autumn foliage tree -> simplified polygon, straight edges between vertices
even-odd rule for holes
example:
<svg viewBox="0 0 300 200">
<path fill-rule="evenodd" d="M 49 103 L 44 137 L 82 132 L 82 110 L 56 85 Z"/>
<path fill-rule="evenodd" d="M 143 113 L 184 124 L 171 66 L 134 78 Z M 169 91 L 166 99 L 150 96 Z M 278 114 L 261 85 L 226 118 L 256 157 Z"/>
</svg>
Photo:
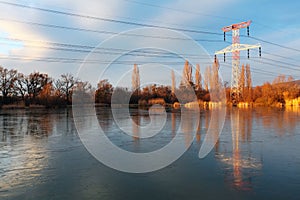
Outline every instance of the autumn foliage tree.
<svg viewBox="0 0 300 200">
<path fill-rule="evenodd" d="M 107 104 L 111 104 L 111 99 L 113 91 L 113 86 L 109 83 L 107 79 L 106 79 L 99 81 L 97 89 L 95 93 L 95 102 L 98 103 Z"/>
<path fill-rule="evenodd" d="M 239 86 L 241 94 L 240 95 L 240 99 L 238 99 L 242 102 L 246 101 L 245 100 L 245 85 L 246 87 L 245 82 L 245 67 L 246 66 L 242 65 L 240 73 L 239 82 Z"/>
<path fill-rule="evenodd" d="M 24 81 L 26 86 L 26 91 L 29 98 L 33 100 L 38 96 L 43 89 L 50 81 L 50 79 L 47 74 L 40 73 L 38 72 L 34 72 L 25 77 Z"/>
<path fill-rule="evenodd" d="M 219 76 L 219 64 L 217 60 L 210 66 L 206 67 L 203 78 L 200 72 L 200 65 L 196 65 L 196 69 L 193 77 L 193 72 L 191 64 L 187 61 L 184 64 L 182 76 L 183 77 L 178 88 L 176 87 L 174 70 L 171 73 L 172 86 L 151 84 L 140 89 L 140 78 L 138 66 L 134 64 L 132 75 L 132 89 L 115 87 L 115 90 L 108 80 L 101 80 L 98 84 L 95 90 L 89 82 L 79 80 L 70 74 L 63 74 L 55 81 L 46 74 L 38 72 L 34 72 L 28 75 L 21 73 L 16 70 L 8 69 L 0 67 L 0 106 L 16 102 L 25 102 L 25 105 L 35 104 L 39 104 L 47 106 L 55 106 L 71 104 L 73 90 L 79 91 L 77 95 L 86 94 L 91 94 L 95 99 L 96 103 L 110 104 L 113 93 L 116 97 L 113 103 L 119 103 L 128 102 L 132 104 L 138 104 L 142 102 L 146 104 L 154 99 L 160 100 L 167 104 L 171 104 L 180 100 L 182 104 L 197 100 L 207 101 L 216 101 L 223 99 L 218 89 L 223 88 L 221 80 Z M 242 93 L 242 101 L 266 106 L 279 105 L 284 105 L 286 101 L 296 98 L 300 96 L 300 86 L 299 81 L 295 81 L 291 76 L 280 75 L 275 78 L 273 82 L 267 82 L 260 86 L 253 88 L 250 67 L 249 65 L 242 65 L 239 81 Z M 228 99 L 230 90 L 228 86 Z M 194 98 L 196 93 L 197 99 Z"/>
<path fill-rule="evenodd" d="M 252 78 L 251 73 L 250 66 L 248 63 L 246 66 L 246 88 L 244 96 L 245 94 L 245 100 L 249 103 L 253 102 L 253 96 L 252 98 L 253 93 L 252 82 Z"/>
<path fill-rule="evenodd" d="M 299 96 L 300 96 L 300 88 L 299 84 L 298 84 L 293 81 L 294 79 L 290 76 L 291 77 L 287 77 L 284 75 L 280 75 L 274 79 L 272 83 L 267 82 L 260 86 L 255 87 L 255 88 L 253 92 L 254 99 L 256 104 L 260 105 L 271 106 L 275 106 L 279 103 L 280 104 L 284 104 L 286 100 L 295 98 Z"/>
</svg>

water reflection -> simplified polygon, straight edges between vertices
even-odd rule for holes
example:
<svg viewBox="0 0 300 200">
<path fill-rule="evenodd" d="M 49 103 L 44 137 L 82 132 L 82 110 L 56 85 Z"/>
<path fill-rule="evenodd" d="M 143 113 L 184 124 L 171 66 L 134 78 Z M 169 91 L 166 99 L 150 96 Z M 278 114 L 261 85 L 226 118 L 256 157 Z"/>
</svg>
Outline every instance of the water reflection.
<svg viewBox="0 0 300 200">
<path fill-rule="evenodd" d="M 216 151 L 216 158 L 224 164 L 225 176 L 225 180 L 231 185 L 235 188 L 241 190 L 253 190 L 252 179 L 261 169 L 263 164 L 260 158 L 252 152 L 252 148 L 247 145 L 251 143 L 252 127 L 252 116 L 251 111 L 246 110 L 232 109 L 230 114 L 231 128 L 232 150 L 227 150 L 228 143 L 223 145 L 227 146 L 223 150 Z"/>
<path fill-rule="evenodd" d="M 171 119 L 172 125 L 171 130 L 172 134 L 172 138 L 174 138 L 176 134 L 176 114 L 177 113 L 173 112 L 171 114 Z"/>
<path fill-rule="evenodd" d="M 48 148 L 49 144 L 49 136 L 57 137 L 59 131 L 63 131 L 64 133 L 68 133 L 75 129 L 71 121 L 71 110 L 66 109 L 61 112 L 57 111 L 54 113 L 49 110 L 40 109 L 32 110 L 23 110 L 0 110 L 0 126 L 1 124 L 0 140 L 0 193 L 6 191 L 14 190 L 15 192 L 19 189 L 32 186 L 44 181 L 41 176 L 46 169 L 49 169 L 49 161 L 50 157 Z M 5 192 L 1 194 L 5 196 Z"/>
<path fill-rule="evenodd" d="M 155 143 L 160 143 L 165 140 L 167 140 L 166 143 L 176 136 L 176 134 L 181 134 L 184 140 L 186 147 L 189 147 L 193 140 L 195 124 L 195 120 L 192 120 L 191 115 L 183 114 L 177 112 L 173 112 L 166 114 L 168 115 L 163 115 L 164 109 L 163 111 L 159 108 L 155 108 L 151 115 L 152 120 L 150 119 L 149 115 L 148 110 L 131 110 L 130 114 L 131 118 L 127 119 L 122 119 L 125 121 L 122 123 L 126 123 L 131 125 L 132 136 L 132 140 L 137 143 L 139 141 L 143 140 L 143 142 L 150 142 L 156 140 Z M 148 123 L 152 122 L 152 128 L 151 132 L 156 133 L 152 137 L 146 138 L 141 138 L 141 131 L 148 131 L 146 130 L 141 130 L 141 127 L 150 124 Z M 162 128 L 164 129 L 160 130 L 160 123 L 165 116 L 167 119 L 166 124 Z M 196 136 L 198 137 L 198 142 L 201 138 L 200 133 L 201 126 L 199 122 L 199 124 L 197 127 L 197 132 Z M 166 131 L 169 134 L 165 134 Z"/>
<path fill-rule="evenodd" d="M 295 129 L 299 120 L 299 115 L 300 113 L 298 108 L 288 107 L 284 108 L 286 109 L 266 108 L 256 108 L 253 112 L 255 116 L 254 117 L 257 121 L 258 125 L 261 122 L 264 127 L 265 128 L 274 131 L 279 136 L 283 136 L 287 134 L 291 134 L 295 132 Z"/>
<path fill-rule="evenodd" d="M 202 125 L 202 118 L 200 113 L 199 120 L 196 133 L 196 142 L 199 143 L 200 143 L 201 139 L 201 135 Z"/>
<path fill-rule="evenodd" d="M 294 108 L 278 109 L 254 108 L 256 109 L 233 109 L 228 112 L 223 132 L 215 147 L 213 156 L 206 159 L 198 159 L 197 154 L 212 120 L 211 111 L 201 110 L 200 119 L 193 145 L 178 161 L 164 169 L 154 173 L 139 176 L 118 173 L 103 166 L 93 159 L 84 149 L 76 134 L 71 111 L 66 109 L 53 111 L 47 110 L 0 110 L 0 198 L 21 199 L 28 193 L 35 199 L 45 199 L 55 195 L 59 199 L 63 199 L 69 195 L 79 199 L 84 193 L 90 198 L 97 198 L 100 193 L 103 198 L 113 199 L 117 195 L 122 197 L 128 194 L 131 198 L 138 190 L 142 197 L 153 193 L 158 194 L 162 191 L 167 194 L 166 198 L 176 195 L 183 198 L 200 198 L 218 191 L 218 198 L 229 199 L 233 197 L 251 199 L 247 194 L 254 194 L 260 199 L 269 199 L 280 198 L 290 194 L 287 198 L 299 193 L 299 169 L 300 165 L 299 148 L 299 134 L 300 126 L 299 109 Z M 141 138 L 136 141 L 134 137 L 126 135 L 118 128 L 113 119 L 110 109 L 104 108 L 98 108 L 98 119 L 101 126 L 111 141 L 126 150 L 139 153 L 152 151 L 161 148 L 170 142 L 177 132 L 182 135 L 183 146 L 193 140 L 193 135 L 189 134 L 193 125 L 190 121 L 185 121 L 181 125 L 181 113 L 174 111 L 167 113 L 167 122 L 162 132 L 150 138 Z M 143 126 L 150 122 L 148 112 L 144 110 L 133 109 L 131 113 L 132 121 L 126 117 L 122 119 L 134 136 L 138 136 L 140 130 L 134 128 L 132 122 Z M 218 138 L 217 134 L 212 134 L 212 140 Z M 93 125 L 87 120 L 87 128 Z M 85 115 L 91 115 L 88 110 Z M 218 124 L 218 120 L 212 122 Z M 36 192 L 35 197 L 32 190 Z"/>
<path fill-rule="evenodd" d="M 53 118 L 49 117 L 50 116 L 46 113 L 42 112 L 35 111 L 37 112 L 29 112 L 25 110 L 18 110 L 17 112 L 12 110 L 6 110 L 8 111 L 3 111 L 0 116 L 0 122 L 2 126 L 2 131 L 0 135 L 2 143 L 3 142 L 7 142 L 13 137 L 22 137 L 25 135 L 31 135 L 37 137 L 47 136 L 48 135 L 52 133 L 53 125 Z"/>
<path fill-rule="evenodd" d="M 26 142 L 26 144 L 19 144 L 17 149 L 12 149 L 15 147 L 2 147 L 0 157 L 0 170 L 1 176 L 0 187 L 0 191 L 4 191 L 12 189 L 16 189 L 25 185 L 29 186 L 33 184 L 35 179 L 41 175 L 41 171 L 47 167 L 48 163 L 48 156 L 47 152 L 43 147 L 43 145 L 31 142 Z"/>
<path fill-rule="evenodd" d="M 41 175 L 41 170 L 47 168 L 48 158 L 48 154 L 45 148 L 46 140 L 42 139 L 52 134 L 53 126 L 53 118 L 43 111 L 44 112 L 29 112 L 25 110 L 20 110 L 16 111 L 12 110 L 7 110 L 5 111 L 1 111 L 0 122 L 2 126 L 0 135 L 1 139 L 0 150 L 0 172 L 1 176 L 0 187 L 0 191 L 10 190 L 12 188 L 17 188 L 23 186 L 24 184 L 29 185 L 34 184 L 33 180 Z M 33 142 L 33 140 L 41 140 L 38 142 Z"/>
<path fill-rule="evenodd" d="M 181 125 L 180 129 L 181 127 L 180 133 L 182 133 L 184 137 L 185 142 L 185 146 L 188 147 L 189 147 L 193 138 L 194 125 L 194 121 L 188 118 L 188 116 L 184 114 L 182 114 Z"/>
<path fill-rule="evenodd" d="M 137 142 L 139 140 L 140 136 L 140 131 L 141 119 L 141 115 L 140 117 L 139 113 L 137 113 L 131 116 L 132 119 L 131 124 L 132 122 L 131 126 L 132 125 L 133 140 Z"/>
<path fill-rule="evenodd" d="M 286 112 L 295 114 L 296 116 L 300 116 L 300 106 L 287 106 L 285 109 Z"/>
</svg>

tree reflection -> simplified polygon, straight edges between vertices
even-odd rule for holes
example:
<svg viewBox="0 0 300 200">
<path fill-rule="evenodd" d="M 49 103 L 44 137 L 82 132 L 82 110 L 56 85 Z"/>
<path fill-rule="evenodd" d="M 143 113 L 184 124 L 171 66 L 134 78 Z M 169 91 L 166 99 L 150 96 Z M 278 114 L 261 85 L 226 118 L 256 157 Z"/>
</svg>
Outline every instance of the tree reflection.
<svg viewBox="0 0 300 200">
<path fill-rule="evenodd" d="M 185 113 L 180 114 L 182 115 L 181 122 L 181 130 L 180 130 L 182 133 L 184 137 L 186 147 L 189 147 L 193 138 L 194 125 L 194 121 L 189 118 L 191 116 L 189 116 Z"/>
<path fill-rule="evenodd" d="M 112 114 L 112 110 L 105 107 L 96 107 L 96 113 L 99 124 L 105 133 L 109 132 L 111 131 L 113 126 L 113 122 L 112 118 L 113 118 Z"/>
<path fill-rule="evenodd" d="M 27 129 L 26 134 L 30 135 L 41 136 L 47 136 L 51 134 L 52 134 L 53 124 L 52 118 L 50 117 L 48 116 L 50 115 L 44 114 L 46 115 L 36 116 L 31 116 L 33 115 L 28 116 L 27 127 Z"/>
<path fill-rule="evenodd" d="M 202 122 L 202 118 L 199 112 L 200 117 L 199 115 L 199 120 L 196 132 L 196 142 L 199 143 L 200 143 L 201 139 L 201 134 Z"/>
<path fill-rule="evenodd" d="M 1 177 L 0 186 L 1 190 L 9 190 L 25 186 L 23 185 L 33 184 L 38 181 L 37 177 L 41 175 L 43 169 L 47 168 L 48 162 L 48 152 L 44 142 L 39 142 L 48 137 L 53 131 L 53 119 L 54 119 L 49 110 L 39 109 L 34 110 L 3 110 L 0 112 L 1 134 L 0 133 L 1 141 L 0 167 Z"/>
<path fill-rule="evenodd" d="M 252 127 L 252 110 L 241 110 L 233 108 L 230 113 L 231 119 L 231 130 L 232 146 L 232 150 L 227 151 L 226 147 L 218 152 L 216 154 L 217 159 L 225 165 L 225 180 L 229 182 L 234 188 L 241 190 L 252 190 L 252 178 L 256 173 L 257 171 L 261 170 L 262 164 L 260 159 L 256 158 L 251 149 L 247 146 L 251 143 Z"/>
<path fill-rule="evenodd" d="M 172 112 L 171 115 L 171 121 L 172 125 L 171 130 L 172 134 L 172 138 L 174 138 L 176 134 L 176 113 Z"/>
<path fill-rule="evenodd" d="M 0 116 L 0 122 L 2 125 L 2 132 L 0 136 L 2 142 L 7 142 L 12 137 L 22 137 L 25 135 L 29 135 L 37 137 L 42 137 L 51 135 L 53 131 L 53 118 L 49 112 L 50 111 L 40 110 L 33 111 L 21 110 L 16 111 L 12 110 L 2 111 L 2 113 Z"/>
<path fill-rule="evenodd" d="M 133 136 L 132 136 L 134 141 L 138 141 L 140 137 L 140 131 L 139 129 L 141 128 L 139 128 L 141 124 L 140 121 L 141 123 L 141 116 L 137 113 L 135 114 L 134 114 L 131 116 L 132 120 L 132 130 Z"/>
<path fill-rule="evenodd" d="M 286 107 L 285 109 L 271 108 L 256 108 L 254 111 L 257 122 L 262 124 L 266 129 L 272 130 L 279 136 L 283 136 L 286 134 L 290 133 L 294 133 L 296 127 L 299 122 L 299 116 L 300 112 L 299 109 L 291 107 Z"/>
</svg>

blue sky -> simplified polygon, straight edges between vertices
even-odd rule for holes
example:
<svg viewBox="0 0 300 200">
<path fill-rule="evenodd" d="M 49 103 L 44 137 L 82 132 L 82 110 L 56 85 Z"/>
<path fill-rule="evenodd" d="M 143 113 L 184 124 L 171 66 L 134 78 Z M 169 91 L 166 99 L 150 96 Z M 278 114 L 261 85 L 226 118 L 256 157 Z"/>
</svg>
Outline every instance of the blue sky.
<svg viewBox="0 0 300 200">
<path fill-rule="evenodd" d="M 9 5 L 4 2 L 22 5 L 78 14 L 137 23 L 201 31 L 221 34 L 206 34 L 187 32 L 182 32 L 196 41 L 212 56 L 216 50 L 222 49 L 230 44 L 224 42 L 221 28 L 231 24 L 249 20 L 253 21 L 250 27 L 250 35 L 263 41 L 245 37 L 241 37 L 241 43 L 252 44 L 260 43 L 262 47 L 262 58 L 259 59 L 257 50 L 252 50 L 250 60 L 247 59 L 247 52 L 241 52 L 241 64 L 250 64 L 252 68 L 252 77 L 254 85 L 261 84 L 266 81 L 272 81 L 278 74 L 293 75 L 295 79 L 300 79 L 299 63 L 300 59 L 300 5 L 299 1 L 269 1 L 205 0 L 197 1 L 193 0 L 161 1 L 121 0 L 42 0 L 38 1 L 30 0 L 15 0 L 9 1 L 5 0 L 0 2 L 1 11 L 0 16 L 0 65 L 9 68 L 14 68 L 26 74 L 35 71 L 44 72 L 55 78 L 64 73 L 77 74 L 83 60 L 88 54 L 88 47 L 83 52 L 64 50 L 60 48 L 76 49 L 76 46 L 61 46 L 61 44 L 88 46 L 96 46 L 113 35 L 106 32 L 116 33 L 142 27 L 126 24 L 78 17 Z M 140 64 L 148 62 L 171 62 L 177 62 L 170 67 L 181 72 L 185 59 L 171 58 L 167 60 L 150 57 L 132 56 L 128 55 L 119 58 L 119 64 L 112 65 L 102 78 L 107 78 L 115 84 L 121 76 L 127 73 L 132 68 L 133 62 Z M 226 63 L 223 63 L 223 57 L 219 55 L 220 63 L 220 70 L 224 81 L 230 82 L 231 74 L 231 57 L 227 54 Z M 170 76 L 155 69 L 146 73 L 150 81 L 152 76 L 169 84 Z M 209 62 L 199 58 L 202 73 Z M 241 30 L 240 35 L 246 35 L 246 30 Z M 231 42 L 231 36 L 227 34 L 227 41 Z M 175 39 L 167 42 L 177 44 Z M 113 48 L 118 48 L 119 44 L 114 44 Z M 69 29 L 56 27 L 58 26 L 69 27 Z M 35 24 L 37 23 L 49 26 L 47 27 Z M 81 31 L 77 29 L 83 29 L 91 31 Z M 77 61 L 71 63 L 70 59 Z M 61 58 L 66 59 L 63 63 Z M 183 47 L 178 45 L 179 49 Z"/>
</svg>

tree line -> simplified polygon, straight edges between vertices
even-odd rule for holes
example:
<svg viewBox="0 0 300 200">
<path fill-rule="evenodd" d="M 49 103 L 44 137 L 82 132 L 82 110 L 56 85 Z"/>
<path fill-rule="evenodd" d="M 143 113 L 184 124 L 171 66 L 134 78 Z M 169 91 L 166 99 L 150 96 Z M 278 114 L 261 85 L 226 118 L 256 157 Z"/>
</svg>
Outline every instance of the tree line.
<svg viewBox="0 0 300 200">
<path fill-rule="evenodd" d="M 0 105 L 11 104 L 23 104 L 27 106 L 34 104 L 42 105 L 50 107 L 59 106 L 66 106 L 72 104 L 72 94 L 74 89 L 91 90 L 95 92 L 95 102 L 100 104 L 111 105 L 112 94 L 116 95 L 116 99 L 126 96 L 130 96 L 129 103 L 146 105 L 157 102 L 157 103 L 172 104 L 179 101 L 176 96 L 180 95 L 180 103 L 186 103 L 192 101 L 195 93 L 198 101 L 207 102 L 211 100 L 212 95 L 215 95 L 214 100 L 218 100 L 218 94 L 213 94 L 221 84 L 223 84 L 219 76 L 219 64 L 217 59 L 211 66 L 206 67 L 203 77 L 200 72 L 200 67 L 197 63 L 194 74 L 192 65 L 187 61 L 185 62 L 182 73 L 182 78 L 177 88 L 174 71 L 172 70 L 169 78 L 171 78 L 171 86 L 151 84 L 140 88 L 140 82 L 139 69 L 136 63 L 133 67 L 132 76 L 132 89 L 119 87 L 114 88 L 112 84 L 106 79 L 98 81 L 97 88 L 92 88 L 90 82 L 82 81 L 70 74 L 63 74 L 56 80 L 48 76 L 48 74 L 37 72 L 33 72 L 27 75 L 19 72 L 13 69 L 8 69 L 0 66 Z M 241 66 L 239 83 L 241 93 L 239 97 L 239 101 L 254 104 L 269 106 L 275 105 L 279 103 L 284 104 L 285 100 L 300 97 L 300 87 L 291 76 L 287 77 L 283 75 L 276 77 L 272 83 L 267 82 L 260 86 L 253 87 L 251 73 L 250 65 Z M 230 104 L 230 86 L 225 82 L 227 99 Z M 185 92 L 191 89 L 193 93 Z"/>
<path fill-rule="evenodd" d="M 11 104 L 24 103 L 27 107 L 31 104 L 38 104 L 48 106 L 61 106 L 71 104 L 71 100 L 72 92 L 75 87 L 91 87 L 89 83 L 80 81 L 71 74 L 65 74 L 61 75 L 59 79 L 55 80 L 44 73 L 37 72 L 33 72 L 28 75 L 18 72 L 17 70 L 4 68 L 0 66 L 0 105 Z"/>
</svg>

